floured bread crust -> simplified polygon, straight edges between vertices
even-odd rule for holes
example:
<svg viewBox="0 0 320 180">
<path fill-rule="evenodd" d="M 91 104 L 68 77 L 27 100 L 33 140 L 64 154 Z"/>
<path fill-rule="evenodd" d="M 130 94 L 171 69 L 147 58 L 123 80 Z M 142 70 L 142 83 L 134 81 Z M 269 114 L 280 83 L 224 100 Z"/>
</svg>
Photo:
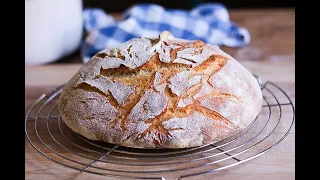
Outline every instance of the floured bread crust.
<svg viewBox="0 0 320 180">
<path fill-rule="evenodd" d="M 112 49 L 107 49 L 99 52 L 74 75 L 64 88 L 60 97 L 59 110 L 63 121 L 74 131 L 89 139 L 103 141 L 124 146 L 143 148 L 161 147 L 166 148 L 185 148 L 209 144 L 225 139 L 244 129 L 253 121 L 260 111 L 262 106 L 262 96 L 260 88 L 256 80 L 251 73 L 230 56 L 215 46 L 198 41 L 189 41 L 173 37 L 169 32 L 165 31 L 157 39 L 135 38 Z"/>
</svg>

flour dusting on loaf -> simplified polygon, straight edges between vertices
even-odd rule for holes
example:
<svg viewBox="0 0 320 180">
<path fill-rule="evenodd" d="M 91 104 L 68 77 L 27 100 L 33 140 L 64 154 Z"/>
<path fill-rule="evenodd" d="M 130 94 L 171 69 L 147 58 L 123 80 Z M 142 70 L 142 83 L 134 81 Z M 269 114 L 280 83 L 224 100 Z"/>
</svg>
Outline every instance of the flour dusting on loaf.
<svg viewBox="0 0 320 180">
<path fill-rule="evenodd" d="M 73 76 L 65 86 L 60 96 L 59 109 L 62 119 L 73 131 L 89 139 L 108 142 L 123 146 L 142 148 L 160 147 L 165 148 L 186 148 L 211 144 L 227 138 L 246 128 L 256 117 L 262 108 L 262 96 L 260 88 L 256 80 L 250 72 L 229 55 L 222 51 L 219 47 L 205 43 L 199 40 L 194 41 L 175 38 L 169 31 L 165 31 L 156 38 L 134 38 L 113 48 L 100 51 Z"/>
</svg>

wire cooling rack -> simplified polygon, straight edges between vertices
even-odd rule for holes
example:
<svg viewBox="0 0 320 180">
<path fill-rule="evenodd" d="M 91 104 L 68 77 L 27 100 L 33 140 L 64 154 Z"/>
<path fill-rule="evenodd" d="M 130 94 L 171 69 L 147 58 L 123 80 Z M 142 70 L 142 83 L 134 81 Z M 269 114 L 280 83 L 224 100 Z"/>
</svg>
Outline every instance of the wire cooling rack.
<svg viewBox="0 0 320 180">
<path fill-rule="evenodd" d="M 203 174 L 210 173 L 236 166 L 260 156 L 265 153 L 278 144 L 288 135 L 294 124 L 294 106 L 288 95 L 278 86 L 271 82 L 262 83 L 261 79 L 255 75 L 260 85 L 263 95 L 263 101 L 262 109 L 260 113 L 249 127 L 240 133 L 232 137 L 217 143 L 199 147 L 171 150 L 173 149 L 138 149 L 119 146 L 107 143 L 93 141 L 75 133 L 65 125 L 60 116 L 57 107 L 59 96 L 64 85 L 56 88 L 49 94 L 44 94 L 37 99 L 31 106 L 27 113 L 25 121 L 25 131 L 26 137 L 32 146 L 41 154 L 47 158 L 61 165 L 83 172 L 124 179 L 159 179 L 166 180 L 169 176 L 175 179 L 182 179 Z"/>
</svg>

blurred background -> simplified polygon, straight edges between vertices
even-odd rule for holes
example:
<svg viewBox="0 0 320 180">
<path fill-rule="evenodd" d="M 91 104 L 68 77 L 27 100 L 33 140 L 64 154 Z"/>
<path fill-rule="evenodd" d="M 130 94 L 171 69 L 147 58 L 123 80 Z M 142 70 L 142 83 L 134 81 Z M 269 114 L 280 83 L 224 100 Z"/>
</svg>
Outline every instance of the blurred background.
<svg viewBox="0 0 320 180">
<path fill-rule="evenodd" d="M 99 7 L 109 12 L 115 12 L 124 11 L 128 7 L 136 3 L 156 3 L 163 6 L 167 8 L 178 8 L 187 10 L 192 8 L 202 3 L 215 2 L 224 4 L 228 9 L 259 8 L 269 8 L 294 7 L 294 1 L 290 0 L 219 0 L 215 1 L 211 0 L 161 0 L 151 1 L 143 0 L 145 1 L 125 0 L 120 0 L 116 2 L 112 2 L 112 6 L 109 1 L 101 0 L 83 0 L 84 7 Z"/>
<path fill-rule="evenodd" d="M 167 9 L 178 9 L 188 11 L 202 4 L 211 3 L 220 3 L 226 7 L 227 12 L 227 16 L 230 16 L 230 23 L 233 23 L 242 28 L 247 29 L 250 37 L 250 43 L 246 45 L 234 47 L 222 45 L 222 49 L 226 51 L 237 59 L 256 60 L 279 60 L 294 59 L 294 2 L 287 0 L 221 0 L 217 1 L 203 0 L 160 0 L 150 1 L 118 0 L 114 1 L 98 0 L 25 0 L 25 57 L 26 55 L 25 65 L 41 65 L 51 63 L 84 63 L 82 49 L 88 34 L 85 26 L 84 17 L 84 10 L 88 8 L 97 8 L 102 9 L 109 17 L 102 20 L 107 21 L 112 21 L 113 17 L 116 21 L 121 21 L 124 12 L 130 7 L 139 3 L 151 3 L 159 5 Z M 86 17 L 87 25 L 91 21 L 98 21 L 100 20 Z"/>
</svg>

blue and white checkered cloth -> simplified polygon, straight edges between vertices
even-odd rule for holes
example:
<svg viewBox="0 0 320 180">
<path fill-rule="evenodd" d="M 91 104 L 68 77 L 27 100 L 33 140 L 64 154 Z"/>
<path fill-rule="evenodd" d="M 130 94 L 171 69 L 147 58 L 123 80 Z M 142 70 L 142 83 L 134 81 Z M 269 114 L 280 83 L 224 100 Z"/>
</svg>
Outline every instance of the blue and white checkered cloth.
<svg viewBox="0 0 320 180">
<path fill-rule="evenodd" d="M 154 4 L 138 4 L 129 8 L 124 13 L 123 20 L 117 21 L 111 16 L 105 13 L 102 9 L 96 8 L 86 8 L 84 11 L 84 26 L 87 32 L 87 36 L 84 41 L 81 50 L 84 62 L 86 62 L 99 51 L 104 49 L 113 47 L 134 37 L 158 37 L 160 33 L 166 30 L 171 32 L 176 37 L 186 39 L 195 40 L 199 39 L 205 42 L 219 46 L 240 47 L 246 46 L 250 41 L 250 35 L 247 29 L 238 26 L 232 22 L 230 20 L 228 12 L 224 5 L 216 3 L 209 3 L 205 4 L 201 4 L 190 11 L 175 9 L 166 9 L 161 6 Z"/>
</svg>

